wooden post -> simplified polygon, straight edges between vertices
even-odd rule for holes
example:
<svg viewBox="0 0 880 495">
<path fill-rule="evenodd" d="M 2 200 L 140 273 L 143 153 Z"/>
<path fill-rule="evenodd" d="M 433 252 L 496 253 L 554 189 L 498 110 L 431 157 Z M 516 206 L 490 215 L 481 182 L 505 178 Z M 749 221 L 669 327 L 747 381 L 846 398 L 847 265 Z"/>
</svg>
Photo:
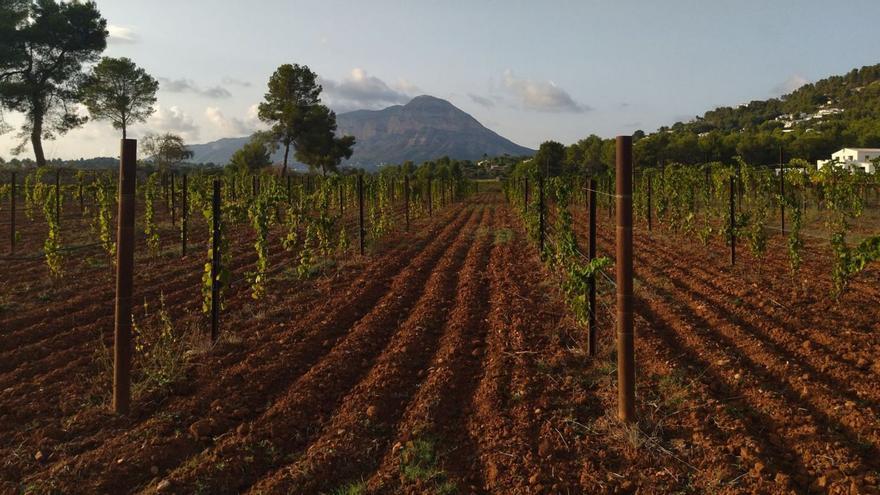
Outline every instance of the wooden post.
<svg viewBox="0 0 880 495">
<path fill-rule="evenodd" d="M 633 266 L 632 221 L 632 136 L 618 136 L 616 142 L 616 228 L 617 312 L 617 339 L 619 419 L 627 423 L 635 421 L 635 374 L 633 320 Z"/>
<path fill-rule="evenodd" d="M 365 252 L 365 238 L 364 215 L 364 191 L 363 176 L 358 173 L 357 180 L 358 206 L 359 210 L 358 222 L 359 226 L 359 251 L 362 256 Z"/>
<path fill-rule="evenodd" d="M 16 230 L 16 173 L 12 171 L 10 183 L 11 190 L 10 201 L 10 253 L 15 254 Z"/>
<path fill-rule="evenodd" d="M 211 341 L 215 342 L 219 334 L 220 289 L 221 257 L 221 230 L 222 226 L 221 219 L 221 181 L 214 178 L 213 185 L 212 210 L 212 234 L 211 289 Z"/>
<path fill-rule="evenodd" d="M 182 177 L 182 190 L 181 213 L 181 242 L 182 256 L 186 256 L 187 252 L 188 230 L 188 177 L 186 173 Z"/>
<path fill-rule="evenodd" d="M 588 278 L 589 325 L 588 326 L 588 355 L 595 356 L 597 352 L 597 332 L 596 303 L 596 279 L 595 274 L 591 274 Z M 597 234 L 596 229 L 596 179 L 590 178 L 588 182 L 587 207 L 588 207 L 589 223 L 588 256 L 590 263 L 596 258 L 596 238 Z"/>
<path fill-rule="evenodd" d="M 410 188 L 409 175 L 404 175 L 404 198 L 405 208 L 404 206 L 405 214 L 405 220 L 406 230 L 408 233 L 410 226 L 410 213 L 409 209 L 410 197 Z"/>
<path fill-rule="evenodd" d="M 729 190 L 729 217 L 730 239 L 730 264 L 735 266 L 736 256 L 736 241 L 735 218 L 736 213 L 735 208 L 736 178 L 731 175 L 729 182 L 730 183 Z"/>
<path fill-rule="evenodd" d="M 131 381 L 130 377 L 132 348 L 131 329 L 134 254 L 135 240 L 134 231 L 135 211 L 136 157 L 137 141 L 132 139 L 123 139 L 121 143 L 121 156 L 119 172 L 117 230 L 116 294 L 115 309 L 113 390 L 112 408 L 115 413 L 124 415 L 130 413 Z"/>
</svg>

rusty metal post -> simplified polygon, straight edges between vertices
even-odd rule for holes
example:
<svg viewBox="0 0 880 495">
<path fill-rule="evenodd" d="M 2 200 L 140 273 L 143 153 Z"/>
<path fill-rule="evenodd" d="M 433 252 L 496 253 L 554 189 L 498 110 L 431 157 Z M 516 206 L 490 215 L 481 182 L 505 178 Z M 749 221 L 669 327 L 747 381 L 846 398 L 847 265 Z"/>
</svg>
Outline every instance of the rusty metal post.
<svg viewBox="0 0 880 495">
<path fill-rule="evenodd" d="M 433 208 L 433 203 L 432 182 L 432 178 L 428 177 L 427 187 L 428 197 L 428 209 L 429 217 L 432 216 Z"/>
<path fill-rule="evenodd" d="M 16 173 L 12 171 L 10 183 L 11 190 L 10 201 L 10 253 L 15 254 L 16 228 Z"/>
<path fill-rule="evenodd" d="M 646 186 L 647 190 L 647 221 L 648 231 L 651 232 L 652 230 L 652 175 L 648 173 L 647 178 L 647 182 Z"/>
<path fill-rule="evenodd" d="M 784 236 L 785 232 L 785 176 L 784 169 L 783 152 L 780 146 L 779 158 L 780 164 L 780 172 L 779 170 L 780 178 L 779 182 L 780 196 L 781 229 Z"/>
<path fill-rule="evenodd" d="M 182 256 L 186 256 L 187 252 L 188 232 L 188 204 L 189 206 L 188 197 L 188 178 L 187 174 L 183 174 L 182 179 L 182 190 L 181 213 L 181 242 Z"/>
<path fill-rule="evenodd" d="M 730 264 L 735 266 L 736 256 L 736 241 L 735 218 L 736 213 L 735 208 L 736 178 L 731 175 L 729 182 L 730 183 L 729 190 L 729 218 L 730 240 Z"/>
<path fill-rule="evenodd" d="M 176 225 L 176 203 L 175 199 L 176 189 L 176 174 L 173 172 L 171 172 L 170 179 L 170 198 L 171 218 L 171 222 L 172 226 Z"/>
<path fill-rule="evenodd" d="M 588 355 L 595 356 L 597 352 L 597 332 L 596 303 L 596 278 L 594 273 L 588 276 L 588 291 L 589 313 L 588 336 Z M 590 178 L 588 182 L 587 202 L 589 221 L 588 258 L 591 263 L 596 257 L 596 218 L 596 179 Z"/>
<path fill-rule="evenodd" d="M 56 223 L 60 226 L 61 214 L 60 216 L 61 203 L 61 199 L 60 176 L 60 169 L 56 169 L 55 180 L 55 219 Z"/>
<path fill-rule="evenodd" d="M 410 213 L 409 209 L 410 197 L 410 185 L 409 176 L 408 174 L 404 176 L 404 201 L 405 219 L 406 231 L 408 232 L 410 228 Z"/>
<path fill-rule="evenodd" d="M 619 420 L 632 423 L 635 419 L 635 374 L 633 320 L 633 245 L 632 220 L 632 136 L 617 136 L 616 141 L 616 234 L 617 304 L 617 339 Z"/>
<path fill-rule="evenodd" d="M 364 192 L 363 175 L 358 174 L 357 179 L 357 190 L 359 214 L 358 218 L 359 232 L 359 251 L 362 256 L 365 252 L 365 238 L 364 215 Z"/>
<path fill-rule="evenodd" d="M 543 258 L 545 239 L 545 221 L 544 188 L 544 178 L 541 174 L 539 177 L 539 249 L 539 255 Z"/>
<path fill-rule="evenodd" d="M 213 183 L 212 212 L 212 234 L 211 289 L 211 341 L 215 342 L 219 334 L 220 289 L 221 257 L 221 230 L 222 226 L 221 217 L 221 181 L 214 178 Z"/>
<path fill-rule="evenodd" d="M 133 274 L 135 238 L 134 232 L 135 212 L 136 157 L 137 141 L 133 139 L 123 139 L 121 143 L 121 156 L 119 172 L 117 230 L 116 292 L 115 309 L 113 392 L 112 407 L 116 414 L 128 414 L 130 410 L 131 390 L 131 380 L 130 376 L 132 355 L 131 320 L 132 308 Z"/>
</svg>

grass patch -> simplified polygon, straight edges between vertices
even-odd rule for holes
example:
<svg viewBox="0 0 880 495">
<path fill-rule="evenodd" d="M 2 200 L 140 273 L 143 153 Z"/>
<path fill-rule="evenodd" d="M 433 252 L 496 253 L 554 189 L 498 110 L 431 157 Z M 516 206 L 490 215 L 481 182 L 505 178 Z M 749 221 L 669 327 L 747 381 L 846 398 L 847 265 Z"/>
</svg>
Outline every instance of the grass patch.
<svg viewBox="0 0 880 495">
<path fill-rule="evenodd" d="M 362 481 L 352 482 L 347 484 L 332 491 L 330 495 L 362 495 L 367 493 L 367 487 L 366 482 Z"/>
<path fill-rule="evenodd" d="M 457 486 L 450 480 L 439 466 L 439 457 L 436 452 L 435 442 L 429 439 L 417 439 L 406 443 L 400 452 L 401 464 L 401 473 L 403 480 L 425 484 L 430 488 L 430 493 L 437 495 L 450 495 L 458 492 Z"/>
<path fill-rule="evenodd" d="M 514 237 L 514 233 L 512 229 L 506 228 L 502 228 L 498 229 L 495 229 L 495 233 L 493 243 L 494 245 L 498 245 L 505 244 L 511 241 Z"/>
<path fill-rule="evenodd" d="M 676 370 L 671 373 L 660 378 L 658 384 L 660 399 L 666 406 L 675 409 L 679 408 L 685 401 L 688 397 L 688 386 L 682 371 Z"/>
</svg>

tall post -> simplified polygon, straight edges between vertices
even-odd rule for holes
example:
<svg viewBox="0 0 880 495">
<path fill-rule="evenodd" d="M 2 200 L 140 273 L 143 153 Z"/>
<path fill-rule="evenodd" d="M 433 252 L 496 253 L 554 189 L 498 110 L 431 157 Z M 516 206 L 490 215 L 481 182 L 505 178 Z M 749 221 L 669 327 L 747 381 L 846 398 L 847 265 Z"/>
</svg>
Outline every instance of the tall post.
<svg viewBox="0 0 880 495">
<path fill-rule="evenodd" d="M 189 206 L 188 197 L 188 178 L 187 174 L 183 174 L 182 179 L 182 190 L 181 213 L 181 249 L 182 256 L 186 256 L 187 252 L 188 232 L 188 204 Z"/>
<path fill-rule="evenodd" d="M 427 189 L 428 209 L 429 217 L 432 216 L 433 204 L 432 183 L 432 179 L 429 175 L 427 182 Z"/>
<path fill-rule="evenodd" d="M 588 326 L 588 355 L 595 356 L 597 352 L 597 332 L 596 303 L 596 279 L 595 274 L 591 273 L 588 278 L 589 325 Z M 590 178 L 588 182 L 587 207 L 588 207 L 589 223 L 588 256 L 590 263 L 596 258 L 596 239 L 597 235 L 596 228 L 596 179 Z"/>
<path fill-rule="evenodd" d="M 176 203 L 175 199 L 176 191 L 176 174 L 173 172 L 171 172 L 170 177 L 170 196 L 171 218 L 171 222 L 172 226 L 176 225 Z"/>
<path fill-rule="evenodd" d="M 131 394 L 130 387 L 131 356 L 132 350 L 131 327 L 134 252 L 135 240 L 134 232 L 135 210 L 136 162 L 137 140 L 124 138 L 121 143 L 121 156 L 119 172 L 117 230 L 116 294 L 115 307 L 114 351 L 113 397 L 112 402 L 113 411 L 118 414 L 129 414 Z"/>
<path fill-rule="evenodd" d="M 344 213 L 344 184 L 343 180 L 340 180 L 338 187 L 339 206 L 339 210 L 340 218 Z"/>
<path fill-rule="evenodd" d="M 780 198 L 781 227 L 782 234 L 785 235 L 785 177 L 783 156 L 783 152 L 780 146 L 779 158 L 780 164 L 779 170 L 780 178 L 779 182 Z"/>
<path fill-rule="evenodd" d="M 357 180 L 358 207 L 359 211 L 358 215 L 359 235 L 359 251 L 362 256 L 365 252 L 365 238 L 364 215 L 364 191 L 363 176 L 358 173 Z"/>
<path fill-rule="evenodd" d="M 258 190 L 258 180 L 256 175 L 252 175 L 252 187 L 251 196 L 252 198 L 257 196 Z"/>
<path fill-rule="evenodd" d="M 10 199 L 10 253 L 15 254 L 16 230 L 16 173 L 12 171 L 10 183 L 11 192 Z"/>
<path fill-rule="evenodd" d="M 410 226 L 410 213 L 409 209 L 410 199 L 410 185 L 409 176 L 408 174 L 404 176 L 404 200 L 405 220 L 406 230 L 408 233 Z"/>
<path fill-rule="evenodd" d="M 647 177 L 647 185 L 646 183 L 647 191 L 647 221 L 648 231 L 651 232 L 652 230 L 652 175 L 648 173 Z"/>
<path fill-rule="evenodd" d="M 545 224 L 544 191 L 544 178 L 542 174 L 539 178 L 539 233 L 539 255 L 543 257 L 545 240 Z"/>
<path fill-rule="evenodd" d="M 635 421 L 635 374 L 633 320 L 633 258 L 632 215 L 632 136 L 617 136 L 616 143 L 616 236 L 617 304 L 617 339 L 619 419 L 627 423 Z"/>
<path fill-rule="evenodd" d="M 730 240 L 730 264 L 735 266 L 736 256 L 736 241 L 735 218 L 735 212 L 736 177 L 731 176 L 729 182 L 729 218 Z"/>
<path fill-rule="evenodd" d="M 529 184 L 528 177 L 524 177 L 524 201 L 525 203 L 524 208 L 527 212 L 529 205 Z"/>
<path fill-rule="evenodd" d="M 81 176 L 78 180 L 78 194 L 79 204 L 81 215 L 84 214 L 84 200 L 83 181 Z"/>
<path fill-rule="evenodd" d="M 57 169 L 55 176 L 55 219 L 56 223 L 60 226 L 60 222 L 61 218 L 60 214 L 61 204 L 61 199 L 60 176 L 60 169 Z"/>
<path fill-rule="evenodd" d="M 211 282 L 211 341 L 215 342 L 219 333 L 220 288 L 221 258 L 221 182 L 218 178 L 213 180 L 212 213 L 212 241 Z"/>
</svg>

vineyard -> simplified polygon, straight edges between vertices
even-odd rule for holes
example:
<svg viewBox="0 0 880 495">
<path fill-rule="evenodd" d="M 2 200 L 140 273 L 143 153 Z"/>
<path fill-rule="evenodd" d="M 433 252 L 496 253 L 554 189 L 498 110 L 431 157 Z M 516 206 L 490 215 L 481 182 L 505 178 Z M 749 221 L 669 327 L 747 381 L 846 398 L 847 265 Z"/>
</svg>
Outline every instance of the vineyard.
<svg viewBox="0 0 880 495">
<path fill-rule="evenodd" d="M 621 194 L 614 170 L 591 176 L 548 177 L 527 161 L 501 183 L 388 166 L 375 174 L 291 175 L 159 171 L 138 173 L 134 187 L 130 396 L 126 414 L 114 414 L 114 309 L 120 242 L 117 235 L 123 179 L 116 173 L 43 168 L 1 177 L 0 226 L 5 232 L 0 273 L 0 492 L 17 493 L 876 493 L 880 484 L 880 361 L 880 265 L 880 182 L 833 167 L 815 171 L 794 159 L 777 170 L 740 163 L 640 168 L 631 175 L 632 195 Z M 615 332 L 623 318 L 631 318 L 635 361 L 632 419 L 620 422 L 621 348 Z M 631 197 L 632 256 L 622 260 L 618 234 Z M 619 312 L 621 275 L 631 265 L 632 312 Z"/>
</svg>

